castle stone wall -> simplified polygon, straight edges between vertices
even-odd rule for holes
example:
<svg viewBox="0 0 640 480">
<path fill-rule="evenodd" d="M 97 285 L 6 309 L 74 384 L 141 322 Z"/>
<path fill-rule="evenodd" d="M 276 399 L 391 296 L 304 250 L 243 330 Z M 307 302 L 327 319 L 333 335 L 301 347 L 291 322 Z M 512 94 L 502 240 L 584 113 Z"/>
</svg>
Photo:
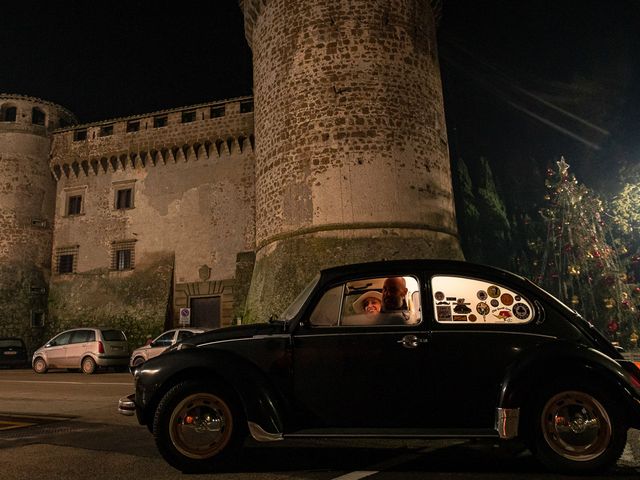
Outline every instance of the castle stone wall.
<svg viewBox="0 0 640 480">
<path fill-rule="evenodd" d="M 51 168 L 58 179 L 53 252 L 54 260 L 61 249 L 77 248 L 76 273 L 53 275 L 52 288 L 58 288 L 56 315 L 63 320 L 76 321 L 75 311 L 92 305 L 99 308 L 108 297 L 111 318 L 145 317 L 149 335 L 173 324 L 165 325 L 165 310 L 171 296 L 174 324 L 180 307 L 188 307 L 190 297 L 221 296 L 222 324 L 230 324 L 237 315 L 234 305 L 236 254 L 254 249 L 254 183 L 253 112 L 240 112 L 241 103 L 250 104 L 250 98 L 221 104 L 210 104 L 78 127 L 54 134 Z M 154 304 L 125 302 L 107 293 L 119 282 L 135 290 L 138 283 L 147 284 L 148 275 L 138 275 L 143 271 L 166 271 L 167 258 L 176 290 L 171 292 L 172 282 L 159 281 L 149 299 Z M 120 242 L 127 242 L 134 247 L 135 265 L 132 271 L 113 271 L 113 249 Z M 133 194 L 133 208 L 116 209 L 117 190 L 131 187 Z M 68 215 L 69 196 L 82 196 L 82 211 L 75 215 Z M 102 287 L 80 288 L 91 276 L 103 278 Z M 211 118 L 211 108 L 225 107 L 225 116 Z M 154 128 L 153 123 L 158 116 L 166 116 L 166 126 Z M 139 122 L 140 130 L 133 132 L 125 132 L 130 122 Z M 186 122 L 182 121 L 184 112 L 195 112 L 195 120 Z M 78 131 L 86 133 L 86 140 L 77 140 Z M 144 315 L 144 310 L 157 312 L 153 318 Z"/>
<path fill-rule="evenodd" d="M 75 121 L 72 114 L 62 107 L 36 98 L 17 95 L 0 94 L 0 309 L 3 313 L 0 322 L 0 336 L 20 336 L 32 347 L 42 339 L 42 328 L 38 326 L 47 310 L 47 291 L 49 282 L 55 195 L 55 181 L 49 169 L 50 131 L 61 124 Z M 32 315 L 37 316 L 32 326 Z M 37 112 L 34 119 L 34 108 Z"/>
<path fill-rule="evenodd" d="M 457 236 L 433 13 L 429 0 L 416 1 L 324 0 L 302 1 L 244 0 L 245 30 L 253 51 L 256 148 L 256 266 L 249 296 L 250 315 L 258 319 L 266 317 L 270 311 L 281 311 L 318 268 L 357 261 L 414 257 L 462 258 Z"/>
</svg>

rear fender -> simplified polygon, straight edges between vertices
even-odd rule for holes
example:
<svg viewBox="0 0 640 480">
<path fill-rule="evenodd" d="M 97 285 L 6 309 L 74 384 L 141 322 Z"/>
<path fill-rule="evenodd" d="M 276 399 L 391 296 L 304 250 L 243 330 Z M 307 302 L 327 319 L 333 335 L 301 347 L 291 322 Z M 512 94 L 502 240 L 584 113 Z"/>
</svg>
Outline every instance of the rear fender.
<svg viewBox="0 0 640 480">
<path fill-rule="evenodd" d="M 560 383 L 573 384 L 578 383 L 591 384 L 608 390 L 621 400 L 631 426 L 638 428 L 640 424 L 640 391 L 633 386 L 629 373 L 615 360 L 596 350 L 584 346 L 567 343 L 547 344 L 539 346 L 535 352 L 528 351 L 509 368 L 502 382 L 498 407 L 505 409 L 525 408 L 537 393 L 546 386 Z"/>
</svg>

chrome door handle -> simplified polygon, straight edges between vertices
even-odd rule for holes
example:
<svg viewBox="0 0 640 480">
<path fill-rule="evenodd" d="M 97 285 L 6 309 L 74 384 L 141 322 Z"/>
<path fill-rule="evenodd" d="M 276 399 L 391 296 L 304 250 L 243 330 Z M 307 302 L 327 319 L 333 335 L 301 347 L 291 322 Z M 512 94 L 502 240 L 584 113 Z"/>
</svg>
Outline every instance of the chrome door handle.
<svg viewBox="0 0 640 480">
<path fill-rule="evenodd" d="M 407 348 L 415 348 L 419 346 L 419 344 L 428 342 L 428 339 L 424 338 L 420 338 L 415 335 L 406 335 L 400 340 L 396 342 Z"/>
</svg>

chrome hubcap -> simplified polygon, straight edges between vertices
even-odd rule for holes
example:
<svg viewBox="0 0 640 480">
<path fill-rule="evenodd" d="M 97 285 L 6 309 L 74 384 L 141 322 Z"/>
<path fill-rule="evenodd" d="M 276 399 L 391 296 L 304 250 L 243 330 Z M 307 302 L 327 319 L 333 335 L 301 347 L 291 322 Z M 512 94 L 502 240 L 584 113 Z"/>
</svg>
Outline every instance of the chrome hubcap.
<svg viewBox="0 0 640 480">
<path fill-rule="evenodd" d="M 563 457 L 575 461 L 588 461 L 596 458 L 606 451 L 612 437 L 611 422 L 605 409 L 597 400 L 587 393 L 574 391 L 567 391 L 556 395 L 550 399 L 544 407 L 541 420 L 542 424 L 542 431 L 546 442 L 554 451 Z"/>
<path fill-rule="evenodd" d="M 215 395 L 210 393 L 195 393 L 182 400 L 173 411 L 171 418 L 170 436 L 173 444 L 183 455 L 195 459 L 202 459 L 209 458 L 219 453 L 226 445 L 230 439 L 232 428 L 232 418 L 228 405 Z"/>
</svg>

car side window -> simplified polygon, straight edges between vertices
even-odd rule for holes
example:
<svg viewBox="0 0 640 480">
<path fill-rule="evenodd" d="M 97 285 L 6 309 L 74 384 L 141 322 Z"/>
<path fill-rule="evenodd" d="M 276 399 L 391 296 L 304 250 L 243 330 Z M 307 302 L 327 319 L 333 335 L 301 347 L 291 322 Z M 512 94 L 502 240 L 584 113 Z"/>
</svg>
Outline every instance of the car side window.
<svg viewBox="0 0 640 480">
<path fill-rule="evenodd" d="M 171 331 L 164 334 L 159 337 L 153 342 L 154 346 L 161 347 L 166 347 L 171 346 L 175 333 L 175 331 Z"/>
<path fill-rule="evenodd" d="M 177 342 L 179 342 L 194 335 L 196 333 L 187 330 L 182 330 L 184 331 L 180 331 L 178 334 Z"/>
<path fill-rule="evenodd" d="M 76 330 L 78 331 L 74 331 L 71 337 L 70 343 L 84 343 L 92 341 L 90 338 L 91 338 L 92 331 L 88 330 Z"/>
<path fill-rule="evenodd" d="M 71 336 L 73 332 L 64 332 L 56 337 L 50 342 L 50 346 L 56 346 L 67 345 L 70 341 Z"/>
<path fill-rule="evenodd" d="M 317 304 L 310 317 L 310 325 L 315 326 L 358 326 L 411 325 L 420 323 L 422 317 L 419 284 L 418 280 L 412 276 L 391 276 L 360 279 L 343 283 L 328 290 Z"/>
<path fill-rule="evenodd" d="M 433 297 L 435 318 L 438 323 L 469 323 L 486 324 L 507 323 L 518 324 L 527 323 L 533 320 L 535 313 L 532 303 L 518 292 L 493 282 L 479 279 L 456 276 L 444 276 L 432 276 L 431 285 Z"/>
</svg>

